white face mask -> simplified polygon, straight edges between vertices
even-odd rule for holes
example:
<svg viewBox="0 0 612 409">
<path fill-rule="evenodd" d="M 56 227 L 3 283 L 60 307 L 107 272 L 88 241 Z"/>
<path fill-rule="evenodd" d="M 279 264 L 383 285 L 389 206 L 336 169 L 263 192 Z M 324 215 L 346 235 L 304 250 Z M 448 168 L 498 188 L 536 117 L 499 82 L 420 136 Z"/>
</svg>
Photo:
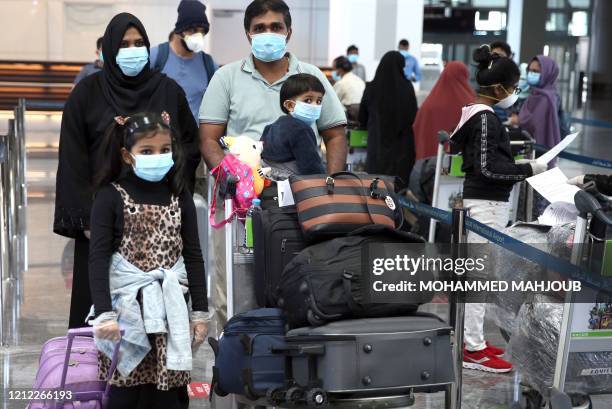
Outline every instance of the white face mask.
<svg viewBox="0 0 612 409">
<path fill-rule="evenodd" d="M 192 35 L 187 35 L 184 39 L 186 44 L 190 51 L 196 53 L 200 52 L 204 50 L 204 35 L 201 33 L 196 33 Z"/>
<path fill-rule="evenodd" d="M 515 93 L 512 93 L 505 98 L 496 103 L 495 105 L 503 109 L 507 109 L 514 105 L 518 99 L 519 95 Z"/>
</svg>

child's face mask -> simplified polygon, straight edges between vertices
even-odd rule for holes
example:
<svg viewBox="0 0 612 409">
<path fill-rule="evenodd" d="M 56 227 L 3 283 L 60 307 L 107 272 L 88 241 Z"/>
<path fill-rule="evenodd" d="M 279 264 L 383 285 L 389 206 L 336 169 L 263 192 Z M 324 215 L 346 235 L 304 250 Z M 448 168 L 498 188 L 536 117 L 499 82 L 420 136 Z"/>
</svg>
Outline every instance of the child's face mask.
<svg viewBox="0 0 612 409">
<path fill-rule="evenodd" d="M 159 182 L 164 178 L 173 166 L 174 164 L 172 152 L 152 155 L 135 155 L 131 154 L 135 161 L 133 165 L 134 173 L 141 179 L 151 182 Z"/>
<path fill-rule="evenodd" d="M 309 125 L 310 125 L 319 119 L 321 114 L 322 105 L 313 104 L 309 104 L 301 101 L 296 101 L 295 106 L 292 113 L 290 113 L 293 117 L 302 121 Z"/>
</svg>

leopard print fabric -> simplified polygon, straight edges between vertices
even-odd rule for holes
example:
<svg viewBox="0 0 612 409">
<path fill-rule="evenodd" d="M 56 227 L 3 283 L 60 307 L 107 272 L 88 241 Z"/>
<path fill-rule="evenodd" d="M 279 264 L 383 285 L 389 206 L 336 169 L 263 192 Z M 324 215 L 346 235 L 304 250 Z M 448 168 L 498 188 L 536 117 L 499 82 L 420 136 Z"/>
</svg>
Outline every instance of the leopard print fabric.
<svg viewBox="0 0 612 409">
<path fill-rule="evenodd" d="M 134 202 L 126 191 L 119 184 L 113 184 L 123 199 L 124 227 L 122 240 L 118 250 L 124 258 L 141 270 L 147 272 L 159 267 L 171 268 L 181 255 L 183 246 L 181 234 L 181 213 L 178 198 L 173 195 L 170 205 L 166 206 L 138 204 Z M 155 384 L 158 390 L 166 390 L 187 385 L 191 380 L 189 371 L 178 371 L 168 370 L 166 366 L 167 340 L 165 334 L 150 334 L 149 338 L 152 348 L 139 365 L 126 377 L 121 376 L 118 371 L 114 373 L 110 383 L 116 386 L 127 387 L 145 384 Z M 99 352 L 99 380 L 107 380 L 111 361 L 105 355 Z"/>
</svg>

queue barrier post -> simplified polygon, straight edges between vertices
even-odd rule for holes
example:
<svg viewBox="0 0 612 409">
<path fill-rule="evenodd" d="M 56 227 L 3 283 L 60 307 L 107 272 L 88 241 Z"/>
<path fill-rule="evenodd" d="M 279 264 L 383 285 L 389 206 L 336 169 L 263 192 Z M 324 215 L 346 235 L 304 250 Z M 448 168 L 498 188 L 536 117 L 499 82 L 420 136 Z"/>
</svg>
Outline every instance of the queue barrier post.
<svg viewBox="0 0 612 409">
<path fill-rule="evenodd" d="M 10 241 L 8 233 L 8 206 L 9 202 L 6 188 L 8 185 L 8 172 L 9 164 L 8 145 L 9 135 L 1 135 L 0 138 L 0 229 L 0 346 L 5 346 L 6 333 L 5 328 L 6 322 L 4 313 L 8 306 L 7 300 L 7 281 L 9 277 L 10 264 L 9 259 L 9 250 L 8 245 Z"/>
<path fill-rule="evenodd" d="M 23 299 L 22 276 L 27 267 L 27 236 L 26 213 L 27 200 L 25 126 L 25 100 L 21 99 L 13 112 L 14 118 L 8 120 L 8 134 L 0 136 L 0 224 L 1 228 L 0 237 L 0 345 L 5 346 L 18 345 L 20 332 L 18 327 L 21 305 Z"/>
<path fill-rule="evenodd" d="M 453 409 L 461 409 L 462 401 L 462 380 L 463 358 L 464 330 L 465 300 L 465 293 L 461 292 L 454 292 L 450 294 L 449 322 L 454 329 L 454 357 L 455 381 L 451 386 L 450 394 L 446 393 L 446 407 Z M 465 258 L 467 237 L 465 223 L 468 213 L 466 209 L 453 209 L 452 214 L 452 224 L 451 245 L 453 258 Z M 465 280 L 465 276 L 454 274 L 453 278 L 460 281 Z"/>
<path fill-rule="evenodd" d="M 440 131 L 438 134 L 438 141 L 439 141 L 436 159 L 436 164 L 434 180 L 434 185 L 432 199 L 432 206 L 435 207 L 438 200 L 440 182 L 442 174 L 442 170 L 443 162 L 445 154 L 445 143 L 449 141 L 450 137 L 448 133 L 444 131 Z M 435 237 L 437 222 L 433 217 L 430 221 L 429 229 L 428 242 L 433 244 L 435 241 Z"/>
</svg>

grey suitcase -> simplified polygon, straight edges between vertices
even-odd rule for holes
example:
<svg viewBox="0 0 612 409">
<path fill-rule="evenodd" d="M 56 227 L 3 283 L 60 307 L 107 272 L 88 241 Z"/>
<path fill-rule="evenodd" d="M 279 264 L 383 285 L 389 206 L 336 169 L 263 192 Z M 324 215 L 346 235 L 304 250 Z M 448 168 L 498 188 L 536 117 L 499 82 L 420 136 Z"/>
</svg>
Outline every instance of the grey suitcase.
<svg viewBox="0 0 612 409">
<path fill-rule="evenodd" d="M 306 327 L 290 331 L 286 336 L 287 375 L 288 381 L 285 389 L 268 393 L 273 401 L 299 405 L 304 403 L 310 406 L 324 406 L 328 401 L 343 398 L 385 397 L 410 394 L 414 391 L 430 392 L 446 390 L 455 379 L 453 365 L 451 338 L 451 327 L 434 314 L 418 313 L 411 317 L 373 318 L 333 322 L 321 327 Z"/>
</svg>

